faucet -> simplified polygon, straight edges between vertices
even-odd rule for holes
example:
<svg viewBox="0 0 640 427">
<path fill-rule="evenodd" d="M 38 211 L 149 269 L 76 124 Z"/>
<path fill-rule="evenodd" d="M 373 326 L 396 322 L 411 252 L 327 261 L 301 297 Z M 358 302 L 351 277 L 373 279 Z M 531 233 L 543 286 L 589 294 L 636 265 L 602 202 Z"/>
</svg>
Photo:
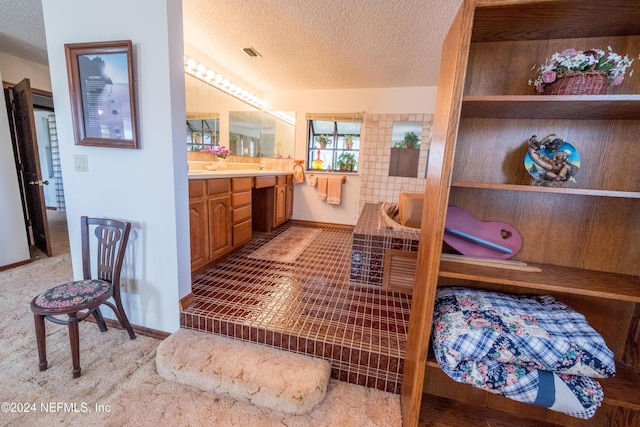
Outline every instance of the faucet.
<svg viewBox="0 0 640 427">
<path fill-rule="evenodd" d="M 264 163 L 260 163 L 259 166 L 259 170 L 264 170 L 266 168 L 266 164 Z"/>
</svg>

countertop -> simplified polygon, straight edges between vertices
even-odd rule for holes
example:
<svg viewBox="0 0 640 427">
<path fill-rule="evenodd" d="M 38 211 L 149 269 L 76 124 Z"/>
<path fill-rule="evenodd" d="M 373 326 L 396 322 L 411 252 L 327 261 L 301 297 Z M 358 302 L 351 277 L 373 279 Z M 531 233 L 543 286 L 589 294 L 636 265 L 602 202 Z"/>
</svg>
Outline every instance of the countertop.
<svg viewBox="0 0 640 427">
<path fill-rule="evenodd" d="M 264 176 L 290 175 L 294 173 L 291 171 L 259 170 L 254 169 L 252 170 L 246 170 L 240 169 L 236 170 L 232 169 L 226 170 L 217 170 L 213 171 L 205 170 L 192 170 L 188 171 L 188 178 L 191 179 L 225 178 L 241 177 Z"/>
</svg>

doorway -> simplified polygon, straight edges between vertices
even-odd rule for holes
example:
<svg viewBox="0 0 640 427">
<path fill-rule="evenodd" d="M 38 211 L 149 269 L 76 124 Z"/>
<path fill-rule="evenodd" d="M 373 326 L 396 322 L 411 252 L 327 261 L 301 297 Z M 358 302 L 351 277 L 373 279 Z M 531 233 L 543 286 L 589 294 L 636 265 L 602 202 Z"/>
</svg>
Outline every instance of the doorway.
<svg viewBox="0 0 640 427">
<path fill-rule="evenodd" d="M 49 224 L 51 217 L 48 212 L 56 212 L 55 220 L 56 228 L 61 229 L 60 220 L 64 220 L 66 230 L 66 222 L 64 196 L 54 108 L 51 93 L 31 89 L 28 78 L 15 85 L 4 84 L 6 95 L 8 113 L 23 210 L 26 232 L 32 259 L 42 255 L 53 256 Z M 66 242 L 55 242 L 56 246 L 68 247 L 68 236 L 64 235 Z M 58 232 L 55 240 L 60 240 L 62 234 Z"/>
</svg>

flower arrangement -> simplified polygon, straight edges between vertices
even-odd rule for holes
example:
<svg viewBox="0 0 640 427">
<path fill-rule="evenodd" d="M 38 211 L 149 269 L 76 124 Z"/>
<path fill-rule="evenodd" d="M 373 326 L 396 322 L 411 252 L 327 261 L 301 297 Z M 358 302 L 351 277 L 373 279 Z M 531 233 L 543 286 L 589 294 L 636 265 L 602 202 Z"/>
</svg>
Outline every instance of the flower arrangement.
<svg viewBox="0 0 640 427">
<path fill-rule="evenodd" d="M 529 80 L 529 85 L 534 85 L 538 93 L 545 93 L 545 87 L 553 83 L 566 76 L 595 71 L 606 76 L 609 86 L 615 86 L 621 84 L 624 79 L 626 71 L 630 67 L 634 60 L 625 55 L 624 57 L 614 52 L 609 45 L 607 52 L 599 49 L 592 49 L 585 51 L 577 51 L 574 49 L 567 49 L 559 53 L 555 53 L 543 64 L 537 67 L 538 77 L 534 80 Z M 633 69 L 629 74 L 630 77 L 633 73 Z M 536 65 L 532 69 L 536 69 Z"/>
<path fill-rule="evenodd" d="M 230 150 L 224 146 L 216 146 L 212 147 L 207 147 L 201 150 L 201 152 L 214 154 L 218 157 L 224 159 L 226 159 L 227 155 L 231 154 Z"/>
</svg>

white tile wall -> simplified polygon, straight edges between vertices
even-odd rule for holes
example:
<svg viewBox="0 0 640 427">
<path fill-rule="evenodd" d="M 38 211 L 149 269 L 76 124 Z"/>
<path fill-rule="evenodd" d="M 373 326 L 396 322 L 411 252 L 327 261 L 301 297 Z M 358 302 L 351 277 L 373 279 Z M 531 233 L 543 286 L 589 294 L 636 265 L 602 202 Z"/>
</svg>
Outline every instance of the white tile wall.
<svg viewBox="0 0 640 427">
<path fill-rule="evenodd" d="M 381 202 L 398 203 L 400 192 L 410 192 L 423 193 L 426 182 L 426 172 L 427 156 L 431 139 L 431 132 L 433 116 L 428 114 L 365 114 L 364 132 L 361 136 L 361 149 L 359 167 L 361 172 L 360 187 L 360 196 L 358 210 L 358 216 L 366 203 L 377 203 Z M 423 121 L 422 141 L 420 147 L 420 154 L 418 168 L 418 177 L 414 178 L 388 176 L 393 124 L 397 121 Z"/>
</svg>

